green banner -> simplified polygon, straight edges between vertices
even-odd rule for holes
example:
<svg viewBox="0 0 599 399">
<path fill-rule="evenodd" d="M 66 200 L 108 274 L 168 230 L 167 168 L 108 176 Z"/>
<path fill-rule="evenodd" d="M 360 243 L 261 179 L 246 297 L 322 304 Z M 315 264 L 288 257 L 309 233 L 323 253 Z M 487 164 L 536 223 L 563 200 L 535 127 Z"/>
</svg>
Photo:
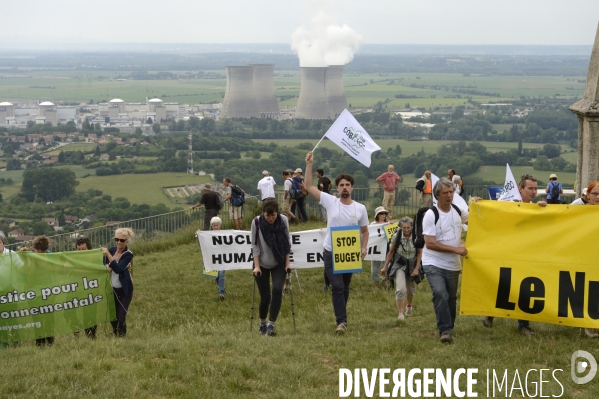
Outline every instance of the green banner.
<svg viewBox="0 0 599 399">
<path fill-rule="evenodd" d="M 13 252 L 0 255 L 0 342 L 9 342 L 34 339 L 72 333 L 101 323 L 115 319 L 115 307 L 110 278 L 103 263 L 103 256 L 100 249 L 43 254 L 29 252 L 21 253 Z"/>
</svg>

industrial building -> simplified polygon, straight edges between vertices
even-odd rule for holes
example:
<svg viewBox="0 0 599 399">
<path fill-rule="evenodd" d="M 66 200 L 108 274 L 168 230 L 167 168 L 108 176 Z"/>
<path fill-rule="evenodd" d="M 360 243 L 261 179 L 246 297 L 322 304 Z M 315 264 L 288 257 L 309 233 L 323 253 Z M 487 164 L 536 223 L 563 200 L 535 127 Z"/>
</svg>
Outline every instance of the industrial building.
<svg viewBox="0 0 599 399">
<path fill-rule="evenodd" d="M 344 89 L 343 80 L 344 65 L 336 65 L 327 67 L 301 67 L 301 85 L 299 97 L 295 113 L 293 118 L 300 119 L 336 119 L 343 110 L 347 108 L 347 102 Z"/>
<path fill-rule="evenodd" d="M 326 81 L 325 85 L 325 89 L 330 119 L 335 119 L 348 107 L 343 81 L 344 65 L 332 65 L 327 68 L 325 77 Z"/>
<path fill-rule="evenodd" d="M 16 120 L 14 112 L 14 106 L 12 103 L 8 102 L 0 102 L 0 125 L 5 124 L 16 124 Z"/>
<path fill-rule="evenodd" d="M 223 118 L 269 118 L 278 119 L 280 114 L 274 86 L 274 65 L 270 64 L 254 64 L 246 66 L 226 66 L 226 84 L 225 95 L 220 116 Z"/>
</svg>

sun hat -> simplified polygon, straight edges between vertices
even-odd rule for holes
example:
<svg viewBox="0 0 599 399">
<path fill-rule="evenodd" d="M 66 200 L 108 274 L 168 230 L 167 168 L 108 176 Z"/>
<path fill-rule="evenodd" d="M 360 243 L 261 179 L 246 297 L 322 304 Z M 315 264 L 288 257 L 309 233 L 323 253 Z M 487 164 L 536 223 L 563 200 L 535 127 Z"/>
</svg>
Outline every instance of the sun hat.
<svg viewBox="0 0 599 399">
<path fill-rule="evenodd" d="M 378 214 L 383 213 L 387 213 L 388 215 L 388 211 L 382 206 L 380 206 L 375 209 L 375 220 L 378 216 Z"/>
</svg>

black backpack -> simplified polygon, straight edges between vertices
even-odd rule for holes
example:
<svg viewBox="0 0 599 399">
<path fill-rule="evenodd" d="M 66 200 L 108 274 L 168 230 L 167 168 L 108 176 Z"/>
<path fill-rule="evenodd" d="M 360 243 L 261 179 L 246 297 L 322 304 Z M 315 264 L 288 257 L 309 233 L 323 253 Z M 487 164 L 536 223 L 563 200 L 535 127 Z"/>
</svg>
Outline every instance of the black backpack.
<svg viewBox="0 0 599 399">
<path fill-rule="evenodd" d="M 231 201 L 232 205 L 237 207 L 241 206 L 246 202 L 245 197 L 245 195 L 241 189 L 241 188 L 235 185 L 231 185 Z"/>
<path fill-rule="evenodd" d="M 550 189 L 550 193 L 551 199 L 556 200 L 560 197 L 560 192 L 559 183 L 557 182 L 551 182 L 552 185 Z"/>
<path fill-rule="evenodd" d="M 424 207 L 419 209 L 414 217 L 414 227 L 412 231 L 412 237 L 415 249 L 424 248 L 425 244 L 423 234 L 423 229 L 422 224 L 424 216 L 428 210 L 432 210 L 434 214 L 435 218 L 435 226 L 439 219 L 439 212 L 436 206 L 430 207 L 432 208 Z M 451 206 L 455 209 L 457 213 L 461 216 L 461 211 L 456 205 L 452 203 Z"/>
</svg>

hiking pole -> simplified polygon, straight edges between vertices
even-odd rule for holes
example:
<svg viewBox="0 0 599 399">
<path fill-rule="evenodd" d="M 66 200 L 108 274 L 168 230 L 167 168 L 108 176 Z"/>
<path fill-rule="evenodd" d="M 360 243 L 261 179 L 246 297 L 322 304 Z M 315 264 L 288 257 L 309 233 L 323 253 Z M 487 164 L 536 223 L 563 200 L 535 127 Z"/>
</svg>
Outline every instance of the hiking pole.
<svg viewBox="0 0 599 399">
<path fill-rule="evenodd" d="M 287 272 L 287 277 L 289 281 L 289 289 L 291 304 L 291 308 L 292 318 L 293 322 L 294 334 L 296 334 L 296 325 L 294 308 L 293 291 L 291 282 L 292 282 L 291 276 L 291 272 Z"/>
<path fill-rule="evenodd" d="M 301 290 L 301 286 L 298 275 L 297 269 L 294 269 L 294 270 L 298 284 L 299 289 Z"/>
<path fill-rule="evenodd" d="M 252 291 L 251 313 L 250 316 L 250 330 L 249 328 L 250 334 L 252 331 L 253 322 L 254 314 L 254 308 L 255 292 L 256 284 L 254 276 L 252 275 L 253 286 Z"/>
</svg>

